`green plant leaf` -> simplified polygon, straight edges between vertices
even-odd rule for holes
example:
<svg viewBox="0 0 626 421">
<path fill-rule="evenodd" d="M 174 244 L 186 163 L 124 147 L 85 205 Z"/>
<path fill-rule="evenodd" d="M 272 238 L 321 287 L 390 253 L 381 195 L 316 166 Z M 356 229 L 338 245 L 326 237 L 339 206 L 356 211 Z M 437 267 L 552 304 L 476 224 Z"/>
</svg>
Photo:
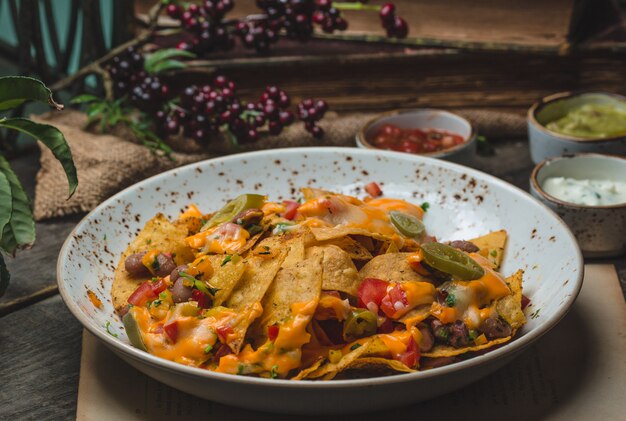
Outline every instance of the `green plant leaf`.
<svg viewBox="0 0 626 421">
<path fill-rule="evenodd" d="M 45 144 L 52 152 L 56 159 L 60 161 L 68 180 L 69 186 L 69 196 L 72 196 L 78 184 L 78 179 L 71 152 L 68 144 L 62 133 L 56 128 L 49 125 L 36 123 L 24 118 L 12 118 L 8 119 L 0 120 L 0 127 L 5 127 L 17 130 L 31 136 Z"/>
<path fill-rule="evenodd" d="M 2 297 L 6 291 L 7 288 L 9 284 L 10 279 L 10 275 L 7 268 L 3 257 L 1 253 L 0 254 L 0 297 Z"/>
<path fill-rule="evenodd" d="M 5 174 L 0 171 L 0 234 L 6 224 L 10 221 L 12 208 L 12 198 L 11 187 L 9 182 Z"/>
<path fill-rule="evenodd" d="M 101 101 L 101 98 L 100 98 L 96 96 L 87 94 L 83 94 L 75 97 L 70 101 L 73 104 L 78 104 L 94 102 Z"/>
<path fill-rule="evenodd" d="M 168 60 L 157 63 L 153 68 L 152 74 L 158 74 L 166 71 L 186 68 L 187 66 L 186 64 L 180 61 L 176 60 Z"/>
<path fill-rule="evenodd" d="M 29 100 L 33 100 L 49 104 L 59 110 L 63 110 L 63 105 L 57 103 L 53 100 L 51 91 L 39 80 L 33 78 L 21 76 L 6 76 L 0 78 L 0 110 L 5 110 L 14 108 Z"/>
<path fill-rule="evenodd" d="M 144 64 L 144 68 L 147 72 L 153 74 L 158 72 L 155 71 L 155 67 L 158 63 L 174 58 L 192 58 L 197 57 L 192 53 L 187 51 L 174 48 L 166 49 L 159 50 L 149 55 L 145 59 Z"/>
<path fill-rule="evenodd" d="M 0 156 L 0 172 L 5 176 L 9 183 L 11 190 L 11 210 L 9 222 L 5 225 L 0 238 L 0 248 L 10 254 L 14 253 L 17 248 L 29 247 L 35 240 L 35 226 L 29 199 L 17 177 L 4 157 Z"/>
</svg>

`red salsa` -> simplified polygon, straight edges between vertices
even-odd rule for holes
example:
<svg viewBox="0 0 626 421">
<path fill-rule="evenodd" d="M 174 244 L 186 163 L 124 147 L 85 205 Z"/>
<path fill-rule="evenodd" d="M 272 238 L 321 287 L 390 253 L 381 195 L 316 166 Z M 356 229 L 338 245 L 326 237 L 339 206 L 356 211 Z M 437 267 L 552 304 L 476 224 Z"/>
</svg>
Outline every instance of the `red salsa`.
<svg viewBox="0 0 626 421">
<path fill-rule="evenodd" d="M 390 124 L 385 124 L 378 131 L 372 142 L 374 146 L 383 149 L 412 153 L 431 153 L 445 150 L 460 144 L 465 141 L 463 137 L 455 133 L 444 130 L 431 128 L 417 129 L 403 129 Z"/>
</svg>

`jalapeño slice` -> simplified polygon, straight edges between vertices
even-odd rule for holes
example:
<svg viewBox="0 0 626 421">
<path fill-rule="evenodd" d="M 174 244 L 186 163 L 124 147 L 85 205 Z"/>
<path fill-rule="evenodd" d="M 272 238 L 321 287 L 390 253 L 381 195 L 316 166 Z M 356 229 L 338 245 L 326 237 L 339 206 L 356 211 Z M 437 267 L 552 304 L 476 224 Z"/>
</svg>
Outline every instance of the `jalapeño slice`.
<svg viewBox="0 0 626 421">
<path fill-rule="evenodd" d="M 361 338 L 373 335 L 377 332 L 377 316 L 371 311 L 363 309 L 354 309 L 349 314 L 344 323 L 343 330 L 343 338 L 348 342 Z"/>
<path fill-rule="evenodd" d="M 204 231 L 215 226 L 231 220 L 242 211 L 254 208 L 261 208 L 265 201 L 265 196 L 256 194 L 243 194 L 229 202 L 212 216 L 202 227 L 201 231 Z"/>
<path fill-rule="evenodd" d="M 421 236 L 425 232 L 425 227 L 422 221 L 417 218 L 413 216 L 396 210 L 391 210 L 389 214 L 390 219 L 393 224 L 400 233 L 408 237 L 413 238 Z"/>
<path fill-rule="evenodd" d="M 430 266 L 440 271 L 451 275 L 462 280 L 472 280 L 480 278 L 484 275 L 484 269 L 479 265 L 465 253 L 458 250 L 450 246 L 439 243 L 433 242 L 421 245 L 424 261 Z"/>
</svg>

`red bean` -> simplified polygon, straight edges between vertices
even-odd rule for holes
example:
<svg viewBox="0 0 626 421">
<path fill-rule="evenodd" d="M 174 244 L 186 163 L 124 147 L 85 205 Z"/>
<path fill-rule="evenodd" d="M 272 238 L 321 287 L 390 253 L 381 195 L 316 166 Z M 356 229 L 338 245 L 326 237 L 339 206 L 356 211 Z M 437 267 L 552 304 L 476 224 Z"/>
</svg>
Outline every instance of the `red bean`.
<svg viewBox="0 0 626 421">
<path fill-rule="evenodd" d="M 142 264 L 142 259 L 147 252 L 141 252 L 130 255 L 126 258 L 125 263 L 125 269 L 130 275 L 134 277 L 149 276 L 150 274 L 149 270 Z"/>
</svg>

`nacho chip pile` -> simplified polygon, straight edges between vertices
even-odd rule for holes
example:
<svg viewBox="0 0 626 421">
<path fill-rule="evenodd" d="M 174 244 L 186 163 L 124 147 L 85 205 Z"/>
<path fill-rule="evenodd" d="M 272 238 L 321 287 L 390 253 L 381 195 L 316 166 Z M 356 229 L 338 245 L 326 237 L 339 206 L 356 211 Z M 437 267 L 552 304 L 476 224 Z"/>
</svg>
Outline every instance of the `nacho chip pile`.
<svg viewBox="0 0 626 421">
<path fill-rule="evenodd" d="M 498 272 L 506 242 L 506 231 L 497 231 L 472 240 L 439 243 L 425 231 L 422 208 L 401 200 L 386 198 L 357 198 L 306 187 L 301 201 L 268 202 L 262 195 L 241 195 L 213 214 L 203 214 L 193 204 L 173 223 L 160 214 L 150 220 L 121 257 L 112 288 L 113 305 L 122 317 L 130 340 L 135 346 L 157 356 L 180 363 L 224 373 L 299 380 L 325 380 L 406 373 L 451 363 L 508 342 L 526 321 L 522 309 L 522 271 L 506 279 Z"/>
</svg>

